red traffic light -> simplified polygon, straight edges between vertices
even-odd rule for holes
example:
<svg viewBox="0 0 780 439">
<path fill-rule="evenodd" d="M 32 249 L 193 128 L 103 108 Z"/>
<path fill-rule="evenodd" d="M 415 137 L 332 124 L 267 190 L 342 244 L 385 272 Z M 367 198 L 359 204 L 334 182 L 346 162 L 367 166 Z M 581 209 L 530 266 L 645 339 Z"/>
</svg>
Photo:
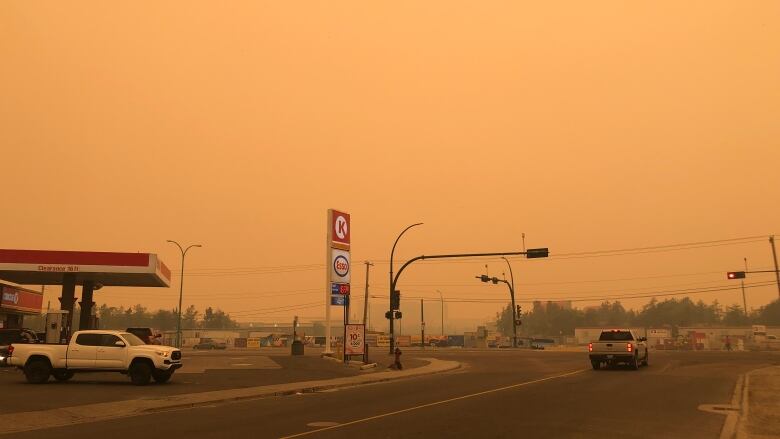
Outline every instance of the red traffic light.
<svg viewBox="0 0 780 439">
<path fill-rule="evenodd" d="M 737 272 L 728 272 L 727 274 L 727 278 L 730 279 L 742 279 L 746 277 L 746 273 L 743 271 L 739 271 Z"/>
</svg>

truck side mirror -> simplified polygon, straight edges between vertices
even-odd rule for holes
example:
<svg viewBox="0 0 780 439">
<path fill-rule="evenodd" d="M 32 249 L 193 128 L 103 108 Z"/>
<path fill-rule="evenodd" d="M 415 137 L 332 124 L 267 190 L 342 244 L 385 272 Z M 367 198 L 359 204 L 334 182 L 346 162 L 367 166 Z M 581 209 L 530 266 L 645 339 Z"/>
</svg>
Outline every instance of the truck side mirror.
<svg viewBox="0 0 780 439">
<path fill-rule="evenodd" d="M 120 347 L 124 347 L 127 345 L 122 341 L 120 340 L 115 342 L 115 346 Z"/>
</svg>

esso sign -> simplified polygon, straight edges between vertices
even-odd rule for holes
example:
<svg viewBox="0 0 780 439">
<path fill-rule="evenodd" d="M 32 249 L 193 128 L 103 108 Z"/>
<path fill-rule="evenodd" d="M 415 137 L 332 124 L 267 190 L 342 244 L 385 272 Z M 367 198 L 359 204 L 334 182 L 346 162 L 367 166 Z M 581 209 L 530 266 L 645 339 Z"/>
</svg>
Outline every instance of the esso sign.
<svg viewBox="0 0 780 439">
<path fill-rule="evenodd" d="M 341 277 L 346 276 L 349 272 L 349 262 L 344 256 L 340 256 L 335 259 L 334 264 L 334 270 L 337 275 Z"/>
<path fill-rule="evenodd" d="M 333 282 L 344 283 L 350 283 L 350 254 L 346 251 L 336 249 L 332 249 L 331 274 Z"/>
</svg>

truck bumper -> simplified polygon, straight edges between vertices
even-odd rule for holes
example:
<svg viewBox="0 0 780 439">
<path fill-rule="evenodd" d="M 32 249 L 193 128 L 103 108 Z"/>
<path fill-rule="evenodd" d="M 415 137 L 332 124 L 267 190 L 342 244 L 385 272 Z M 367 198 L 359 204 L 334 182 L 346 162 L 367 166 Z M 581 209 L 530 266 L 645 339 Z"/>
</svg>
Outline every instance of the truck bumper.
<svg viewBox="0 0 780 439">
<path fill-rule="evenodd" d="M 177 369 L 181 368 L 183 366 L 181 362 L 181 361 L 168 360 L 166 359 L 163 363 L 159 369 L 163 370 L 167 370 L 174 371 Z"/>
<path fill-rule="evenodd" d="M 608 362 L 620 363 L 623 362 L 629 362 L 633 360 L 634 354 L 623 353 L 617 354 L 604 354 L 600 353 L 598 354 L 589 354 L 590 359 L 591 361 Z"/>
</svg>

